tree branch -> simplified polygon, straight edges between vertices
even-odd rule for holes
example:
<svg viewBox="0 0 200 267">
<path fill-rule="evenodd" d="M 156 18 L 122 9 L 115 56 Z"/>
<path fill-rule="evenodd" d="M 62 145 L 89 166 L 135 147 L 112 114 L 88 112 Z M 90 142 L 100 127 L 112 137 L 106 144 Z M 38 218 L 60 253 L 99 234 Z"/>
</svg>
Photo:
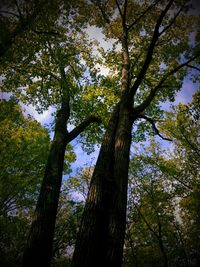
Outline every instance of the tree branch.
<svg viewBox="0 0 200 267">
<path fill-rule="evenodd" d="M 23 33 L 29 28 L 32 26 L 35 20 L 41 12 L 41 11 L 43 8 L 47 3 L 47 1 L 43 1 L 45 0 L 42 1 L 36 5 L 35 9 L 33 10 L 31 14 L 20 18 L 18 23 L 17 23 L 15 28 L 10 32 L 7 38 L 3 40 L 3 42 L 0 47 L 0 58 L 4 56 L 10 47 L 13 45 L 15 37 Z M 17 0 L 15 0 L 16 8 L 18 4 Z M 20 9 L 18 7 L 18 12 L 22 13 L 21 12 Z M 20 14 L 19 15 L 20 17 Z M 22 17 L 22 14 L 21 15 Z"/>
<path fill-rule="evenodd" d="M 162 0 L 158 0 L 156 1 L 155 2 L 155 3 L 151 5 L 145 10 L 143 11 L 141 15 L 137 18 L 129 25 L 127 29 L 130 30 L 139 20 L 145 16 L 145 14 L 155 6 L 156 6 L 157 3 L 161 1 Z"/>
<path fill-rule="evenodd" d="M 124 10 L 123 14 L 124 22 L 125 24 L 126 16 L 127 8 L 128 0 L 125 0 L 124 3 Z"/>
<path fill-rule="evenodd" d="M 167 4 L 165 8 L 161 13 L 157 20 L 154 30 L 153 36 L 152 37 L 151 42 L 147 51 L 146 57 L 142 67 L 135 82 L 130 90 L 130 93 L 132 97 L 133 97 L 137 90 L 144 77 L 145 76 L 152 59 L 154 49 L 156 45 L 156 43 L 159 37 L 159 29 L 166 14 L 170 8 L 174 1 L 175 0 L 170 0 L 168 4 Z"/>
<path fill-rule="evenodd" d="M 106 10 L 103 10 L 102 6 L 99 0 L 91 0 L 92 3 L 96 5 L 99 9 L 105 21 L 105 22 L 109 24 L 110 22 L 110 20 L 107 15 L 105 11 Z"/>
<path fill-rule="evenodd" d="M 175 21 L 176 19 L 182 11 L 185 6 L 185 3 L 184 3 L 176 14 L 172 19 L 168 25 L 159 33 L 160 37 L 167 29 L 169 29 Z"/>
<path fill-rule="evenodd" d="M 10 11 L 2 10 L 0 10 L 0 13 L 4 14 L 8 14 L 13 16 L 19 18 L 19 15 L 16 14 Z"/>
<path fill-rule="evenodd" d="M 157 234 L 148 222 L 140 210 L 137 206 L 138 205 L 134 204 L 135 207 L 140 216 L 143 220 L 147 226 L 150 231 L 158 238 L 159 238 L 158 234 Z"/>
<path fill-rule="evenodd" d="M 187 143 L 194 152 L 200 157 L 200 149 L 197 148 L 199 147 L 195 147 L 195 145 L 189 140 L 187 136 L 182 129 L 182 127 L 179 127 L 179 129 L 182 135 Z"/>
<path fill-rule="evenodd" d="M 122 22 L 124 22 L 124 17 L 122 13 L 122 11 L 118 2 L 118 0 L 115 0 L 115 2 L 117 6 L 117 8 L 119 12 L 122 19 Z"/>
<path fill-rule="evenodd" d="M 78 135 L 84 131 L 86 127 L 87 127 L 92 123 L 100 123 L 102 122 L 100 118 L 96 116 L 93 115 L 87 118 L 76 127 L 70 132 L 68 134 L 68 138 L 67 136 L 68 142 L 70 142 L 75 139 Z"/>
<path fill-rule="evenodd" d="M 198 57 L 199 56 L 194 56 L 185 62 L 179 65 L 175 68 L 172 70 L 162 78 L 156 87 L 150 91 L 150 93 L 147 97 L 143 102 L 143 103 L 138 106 L 134 108 L 134 110 L 136 113 L 140 113 L 144 111 L 150 104 L 151 102 L 154 98 L 158 90 L 162 87 L 163 87 L 163 83 L 172 75 L 179 71 L 182 68 L 188 65 L 188 63 L 189 63 Z"/>
<path fill-rule="evenodd" d="M 150 124 L 151 122 L 151 126 L 152 125 L 155 132 L 158 136 L 164 140 L 169 141 L 173 141 L 173 140 L 162 136 L 159 131 L 155 124 L 155 122 L 152 118 L 148 117 L 145 115 L 139 115 L 139 119 L 140 118 L 147 120 Z"/>
<path fill-rule="evenodd" d="M 200 72 L 200 68 L 197 67 L 189 64 L 187 64 L 187 67 L 192 68 Z"/>
</svg>

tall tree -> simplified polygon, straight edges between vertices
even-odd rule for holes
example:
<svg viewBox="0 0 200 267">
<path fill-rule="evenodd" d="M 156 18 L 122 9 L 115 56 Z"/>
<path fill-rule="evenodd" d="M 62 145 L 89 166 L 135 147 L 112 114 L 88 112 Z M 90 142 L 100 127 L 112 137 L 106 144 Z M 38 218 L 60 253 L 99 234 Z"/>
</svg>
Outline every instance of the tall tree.
<svg viewBox="0 0 200 267">
<path fill-rule="evenodd" d="M 9 64 L 4 72 L 5 77 L 2 87 L 4 91 L 10 92 L 21 100 L 27 103 L 35 104 L 40 111 L 47 109 L 50 105 L 55 105 L 57 109 L 55 121 L 54 136 L 50 149 L 41 188 L 34 215 L 28 240 L 23 259 L 23 266 L 50 266 L 52 254 L 54 231 L 63 170 L 64 158 L 67 144 L 77 137 L 81 133 L 92 123 L 100 123 L 100 119 L 94 115 L 93 107 L 88 108 L 88 113 L 75 118 L 76 110 L 75 106 L 83 105 L 84 110 L 84 104 L 81 97 L 76 96 L 83 90 L 85 81 L 84 74 L 88 70 L 86 62 L 87 58 L 90 53 L 89 45 L 84 38 L 84 34 L 76 29 L 83 24 L 78 21 L 75 30 L 73 26 L 75 14 L 73 9 L 68 8 L 62 16 L 66 15 L 66 20 L 61 18 L 53 24 L 58 34 L 38 33 L 32 31 L 32 38 L 27 39 L 29 42 L 29 46 L 21 61 L 15 61 Z M 70 131 L 66 130 L 69 122 L 75 125 L 74 129 Z M 42 29 L 46 25 L 46 21 L 41 19 L 40 25 Z M 48 13 L 50 22 L 52 13 Z M 15 51 L 16 54 L 20 54 L 20 51 Z M 79 84 L 81 80 L 83 85 Z"/>
<path fill-rule="evenodd" d="M 177 204 L 177 197 L 176 188 L 167 173 L 161 171 L 162 167 L 162 160 L 165 159 L 166 151 L 162 151 L 157 143 L 151 142 L 150 146 L 137 154 L 135 154 L 131 160 L 129 176 L 129 190 L 128 219 L 125 254 L 128 253 L 128 257 L 126 256 L 127 265 L 131 266 L 137 261 L 138 266 L 149 265 L 167 266 L 176 265 L 185 266 L 187 259 L 184 254 L 184 250 L 179 238 L 177 231 L 179 225 L 177 217 L 177 211 L 175 207 Z"/>
<path fill-rule="evenodd" d="M 113 67 L 115 79 L 113 85 L 118 87 L 117 93 L 120 99 L 113 110 L 101 147 L 92 178 L 77 240 L 72 265 L 74 267 L 89 266 L 122 266 L 123 249 L 126 220 L 127 188 L 128 180 L 129 154 L 132 135 L 132 127 L 135 120 L 143 119 L 152 124 L 155 130 L 159 134 L 152 116 L 159 117 L 160 113 L 159 101 L 173 100 L 175 92 L 180 89 L 184 77 L 190 64 L 195 64 L 195 60 L 198 56 L 197 44 L 189 44 L 188 39 L 196 24 L 195 19 L 186 15 L 189 8 L 188 1 L 151 1 L 140 3 L 133 1 L 91 1 L 95 6 L 95 12 L 99 12 L 97 18 L 93 18 L 93 23 L 102 27 L 107 37 L 117 39 L 116 44 L 120 45 L 121 53 L 118 47 L 109 53 L 105 54 L 105 61 Z M 121 54 L 122 62 L 118 62 Z"/>
<path fill-rule="evenodd" d="M 200 147 L 199 136 L 199 118 L 200 112 L 199 108 L 200 94 L 198 90 L 194 95 L 190 104 L 180 104 L 174 108 L 175 117 L 172 114 L 173 112 L 168 113 L 168 117 L 163 126 L 168 134 L 175 138 L 175 145 L 174 154 L 171 160 L 164 162 L 162 170 L 171 175 L 171 179 L 175 179 L 177 186 L 177 193 L 181 198 L 179 202 L 181 221 L 182 219 L 182 224 L 180 228 L 186 244 L 186 251 L 191 265 L 198 265 L 200 261 L 199 248 L 199 229 L 198 225 L 200 220 L 199 215 L 199 193 L 200 195 L 199 186 L 200 183 L 199 178 Z"/>
<path fill-rule="evenodd" d="M 28 241 L 27 247 L 24 254 L 23 262 L 23 266 L 50 266 L 50 263 L 52 255 L 53 240 L 55 225 L 58 203 L 62 179 L 63 167 L 65 151 L 67 144 L 77 137 L 81 133 L 92 123 L 97 122 L 101 122 L 99 118 L 93 115 L 89 116 L 76 127 L 72 131 L 68 132 L 67 125 L 70 115 L 70 90 L 71 88 L 64 69 L 63 60 L 64 55 L 58 58 L 58 66 L 60 78 L 59 78 L 61 94 L 60 99 L 60 107 L 57 113 L 55 122 L 54 137 L 50 150 L 45 170 L 45 173 L 41 188 L 40 193 L 35 212 Z"/>
</svg>

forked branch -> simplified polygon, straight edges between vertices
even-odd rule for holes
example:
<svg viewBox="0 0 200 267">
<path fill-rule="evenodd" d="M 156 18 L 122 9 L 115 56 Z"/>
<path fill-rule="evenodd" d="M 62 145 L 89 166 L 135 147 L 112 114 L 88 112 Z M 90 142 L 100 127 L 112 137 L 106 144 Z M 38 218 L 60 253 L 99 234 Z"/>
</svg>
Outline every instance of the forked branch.
<svg viewBox="0 0 200 267">
<path fill-rule="evenodd" d="M 104 9 L 99 0 L 91 0 L 92 3 L 96 5 L 99 9 L 102 15 L 104 20 L 105 20 L 105 22 L 109 24 L 110 22 L 110 20 Z"/>
<path fill-rule="evenodd" d="M 140 19 L 141 19 L 145 16 L 147 12 L 151 10 L 152 8 L 158 4 L 158 2 L 162 1 L 160 0 L 158 0 L 156 1 L 141 13 L 138 17 L 139 18 L 137 18 L 129 25 L 127 29 L 129 30 L 133 27 L 135 26 L 133 25 L 136 25 Z"/>
<path fill-rule="evenodd" d="M 189 66 L 187 65 L 198 57 L 199 56 L 195 56 L 189 59 L 185 62 L 179 65 L 167 73 L 160 81 L 154 89 L 152 89 L 146 99 L 138 106 L 134 108 L 134 110 L 136 113 L 140 113 L 144 111 L 151 103 L 151 102 L 154 98 L 156 94 L 159 90 L 160 88 L 164 87 L 163 85 L 166 80 L 171 76 L 176 73 L 181 69 L 184 67 Z"/>
<path fill-rule="evenodd" d="M 157 135 L 164 140 L 169 141 L 173 141 L 172 139 L 165 137 L 162 136 L 159 131 L 155 124 L 155 122 L 152 118 L 148 117 L 145 115 L 141 115 L 143 114 L 139 115 L 139 118 L 145 119 L 147 121 L 151 124 L 156 134 Z"/>
<path fill-rule="evenodd" d="M 70 132 L 69 131 L 68 138 L 68 142 L 70 142 L 75 139 L 78 135 L 84 131 L 86 127 L 87 127 L 92 123 L 100 123 L 102 122 L 100 118 L 96 116 L 93 115 L 87 118 L 76 127 Z"/>
<path fill-rule="evenodd" d="M 151 64 L 152 59 L 154 50 L 155 47 L 160 35 L 159 34 L 159 29 L 162 23 L 165 16 L 169 10 L 172 5 L 174 1 L 175 0 L 171 0 L 166 6 L 164 10 L 161 13 L 156 22 L 153 35 L 149 46 L 147 52 L 145 60 L 136 80 L 130 90 L 131 97 L 132 96 L 133 98 L 142 81 L 145 76 L 150 64 Z"/>
</svg>

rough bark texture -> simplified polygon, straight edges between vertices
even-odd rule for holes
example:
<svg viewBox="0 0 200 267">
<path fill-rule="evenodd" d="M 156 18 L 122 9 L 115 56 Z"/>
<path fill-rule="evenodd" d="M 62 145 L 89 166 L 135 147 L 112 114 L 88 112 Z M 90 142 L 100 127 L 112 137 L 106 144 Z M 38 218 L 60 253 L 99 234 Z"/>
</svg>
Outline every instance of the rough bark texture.
<svg viewBox="0 0 200 267">
<path fill-rule="evenodd" d="M 91 182 L 89 191 L 83 215 L 78 237 L 77 236 L 76 247 L 73 258 L 73 262 L 72 266 L 88 266 L 86 267 L 95 266 L 104 266 L 106 254 L 106 247 L 105 240 L 107 236 L 110 209 L 110 205 L 112 198 L 112 194 L 114 187 L 114 181 L 112 176 L 113 172 L 112 173 L 114 158 L 114 149 L 115 135 L 119 112 L 119 105 L 114 110 L 111 118 L 109 124 L 109 126 L 106 132 L 97 161 L 96 165 Z M 105 210 L 105 206 L 107 207 Z"/>
<path fill-rule="evenodd" d="M 129 70 L 130 66 L 127 39 L 128 41 L 127 32 L 125 31 L 122 40 L 123 57 L 122 78 L 122 95 L 121 100 L 117 105 L 112 114 L 104 139 L 92 178 L 88 196 L 75 248 L 72 264 L 73 267 L 92 267 L 96 266 L 115 267 L 122 267 L 123 250 L 126 222 L 127 188 L 128 182 L 128 174 L 129 158 L 131 139 L 131 133 L 133 121 L 132 114 L 132 102 L 129 93 L 129 83 L 130 85 Z"/>
<path fill-rule="evenodd" d="M 86 203 L 74 254 L 72 266 L 75 267 L 81 267 L 85 266 L 89 267 L 96 266 L 104 266 L 115 267 L 122 266 L 123 250 L 126 220 L 126 210 L 127 194 L 128 174 L 129 154 L 130 148 L 132 123 L 130 113 L 130 111 L 124 103 L 120 103 L 115 109 L 112 115 L 100 152 L 93 175 Z"/>
<path fill-rule="evenodd" d="M 131 111 L 125 103 L 122 103 L 120 106 L 119 118 L 118 125 L 115 138 L 115 161 L 113 173 L 114 175 L 114 188 L 112 189 L 113 195 L 111 202 L 111 207 L 108 227 L 109 231 L 107 252 L 107 256 L 106 261 L 109 266 L 122 266 L 123 252 L 124 239 L 125 235 L 126 219 L 127 193 L 128 179 L 129 157 L 131 138 L 132 121 L 131 116 Z"/>
<path fill-rule="evenodd" d="M 35 212 L 33 221 L 32 223 L 27 245 L 24 255 L 23 260 L 23 267 L 49 267 L 52 255 L 52 249 L 54 230 L 58 203 L 61 184 L 65 150 L 67 142 L 67 135 L 66 124 L 67 118 L 64 106 L 58 113 L 55 129 L 55 133 L 54 138 L 49 154 L 48 161 L 46 166 L 45 175 L 43 180 L 41 189 Z"/>
</svg>

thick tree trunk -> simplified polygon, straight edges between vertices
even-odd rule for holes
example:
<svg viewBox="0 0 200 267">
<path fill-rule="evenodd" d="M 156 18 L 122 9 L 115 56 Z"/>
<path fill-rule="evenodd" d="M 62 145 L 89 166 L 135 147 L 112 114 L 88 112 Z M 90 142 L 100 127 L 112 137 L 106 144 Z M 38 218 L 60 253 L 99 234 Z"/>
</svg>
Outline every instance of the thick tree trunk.
<svg viewBox="0 0 200 267">
<path fill-rule="evenodd" d="M 58 204 L 59 198 L 60 189 L 62 180 L 62 175 L 63 169 L 64 157 L 67 141 L 67 135 L 66 124 L 68 117 L 65 111 L 65 108 L 62 107 L 57 116 L 55 129 L 55 133 L 54 137 L 49 154 L 48 160 L 43 181 L 32 224 L 28 240 L 23 259 L 22 267 L 49 267 L 52 255 L 52 249 L 54 230 Z"/>
<path fill-rule="evenodd" d="M 111 119 L 110 118 L 109 126 L 105 134 L 104 140 L 102 143 L 100 151 L 95 168 L 91 182 L 85 207 L 76 243 L 75 251 L 73 256 L 73 260 L 72 267 L 85 266 L 89 267 L 96 266 L 106 266 L 104 265 L 106 254 L 106 247 L 105 240 L 107 235 L 109 219 L 111 196 L 114 188 L 113 181 L 112 172 L 114 161 L 114 152 L 115 134 L 118 120 L 119 112 L 119 105 L 114 110 Z"/>
<path fill-rule="evenodd" d="M 75 267 L 95 267 L 101 266 L 118 267 L 122 266 L 123 250 L 126 220 L 127 185 L 128 183 L 128 174 L 129 154 L 131 138 L 131 131 L 132 125 L 130 108 L 129 110 L 125 104 L 118 104 L 113 113 L 106 133 L 101 148 L 100 152 L 93 175 L 82 219 L 73 257 L 72 266 Z"/>
<path fill-rule="evenodd" d="M 113 193 L 111 205 L 108 230 L 109 230 L 107 253 L 106 261 L 108 265 L 106 266 L 120 267 L 122 266 L 123 252 L 124 241 L 126 225 L 126 216 L 127 196 L 128 176 L 129 162 L 129 158 L 131 139 L 132 122 L 131 111 L 131 107 L 129 107 L 128 103 L 122 103 L 120 106 L 118 125 L 115 138 L 115 157 L 113 173 L 114 175 L 114 187 L 112 190 Z"/>
</svg>

